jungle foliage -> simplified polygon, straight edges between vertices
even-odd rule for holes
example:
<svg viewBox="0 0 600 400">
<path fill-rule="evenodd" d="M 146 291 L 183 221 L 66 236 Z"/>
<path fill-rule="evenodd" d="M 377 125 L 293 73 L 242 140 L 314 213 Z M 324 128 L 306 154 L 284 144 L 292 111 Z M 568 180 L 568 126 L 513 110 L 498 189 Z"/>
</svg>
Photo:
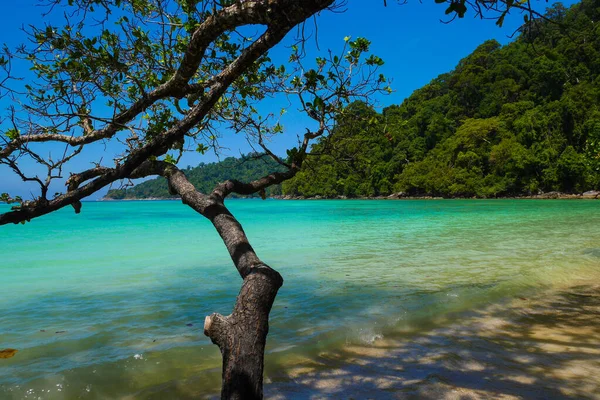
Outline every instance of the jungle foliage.
<svg viewBox="0 0 600 400">
<path fill-rule="evenodd" d="M 309 158 L 295 178 L 282 184 L 284 194 L 307 196 L 377 196 L 400 192 L 410 195 L 429 195 L 449 197 L 492 197 L 531 194 L 550 191 L 579 192 L 600 188 L 600 23 L 600 8 L 595 0 L 586 0 L 568 9 L 558 3 L 548 10 L 546 16 L 556 22 L 541 21 L 532 28 L 522 32 L 515 41 L 503 47 L 497 41 L 487 41 L 459 63 L 454 71 L 441 75 L 422 88 L 417 90 L 400 105 L 388 107 L 381 113 L 360 103 L 351 104 L 338 118 L 334 132 L 313 146 Z"/>
</svg>

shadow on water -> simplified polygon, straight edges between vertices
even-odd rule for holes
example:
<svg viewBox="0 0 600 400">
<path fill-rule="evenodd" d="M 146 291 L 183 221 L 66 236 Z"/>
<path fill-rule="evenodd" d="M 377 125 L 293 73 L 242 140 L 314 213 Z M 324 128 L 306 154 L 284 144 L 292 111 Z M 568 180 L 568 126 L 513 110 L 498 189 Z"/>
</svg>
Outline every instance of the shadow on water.
<svg viewBox="0 0 600 400">
<path fill-rule="evenodd" d="M 321 399 L 325 398 L 346 399 L 454 399 L 458 400 L 483 399 L 600 399 L 600 287 L 580 286 L 556 293 L 549 292 L 534 299 L 520 298 L 508 303 L 494 305 L 480 311 L 471 312 L 469 316 L 447 326 L 416 334 L 391 336 L 376 341 L 371 345 L 348 344 L 341 350 L 320 352 L 317 356 L 268 357 L 265 384 L 265 397 L 269 399 Z M 127 398 L 136 399 L 165 399 L 217 398 L 217 394 L 210 395 L 198 388 L 206 384 L 206 374 L 182 380 L 171 381 L 142 390 Z M 214 368 L 210 374 L 217 388 L 219 381 L 219 368 Z"/>
<path fill-rule="evenodd" d="M 346 398 L 491 399 L 600 399 L 600 287 L 576 287 L 567 291 L 531 299 L 519 299 L 508 305 L 496 305 L 474 313 L 466 320 L 416 336 L 388 338 L 376 341 L 372 346 L 347 345 L 342 351 L 320 353 L 318 358 L 301 360 L 295 365 L 269 365 L 268 375 L 270 383 L 266 387 L 267 397 L 277 399 Z"/>
<path fill-rule="evenodd" d="M 582 287 L 559 292 L 547 290 L 529 298 L 518 298 L 511 303 L 495 304 L 480 310 L 446 315 L 441 323 L 427 323 L 431 317 L 425 309 L 422 318 L 410 322 L 420 329 L 400 332 L 392 327 L 385 329 L 370 342 L 349 340 L 345 345 L 332 345 L 321 335 L 312 335 L 310 340 L 297 340 L 291 351 L 273 349 L 267 354 L 265 388 L 266 398 L 286 399 L 333 398 L 383 398 L 476 399 L 480 398 L 575 399 L 600 399 L 600 287 Z M 109 328 L 113 323 L 110 308 L 104 307 L 95 322 L 107 323 L 91 332 L 66 332 L 75 340 L 72 345 L 51 332 L 38 332 L 42 336 L 51 335 L 57 353 L 50 361 L 61 365 L 45 365 L 46 370 L 63 370 L 61 374 L 17 387 L 0 387 L 0 398 L 16 399 L 27 393 L 24 387 L 41 389 L 60 386 L 43 399 L 68 399 L 72 398 L 173 399 L 213 398 L 220 385 L 220 358 L 217 350 L 201 333 L 201 320 L 187 326 L 189 316 L 206 315 L 204 307 L 183 293 L 181 298 L 169 293 L 170 303 L 163 298 L 154 303 L 145 299 L 138 304 L 128 301 L 127 308 L 132 320 L 128 322 L 130 339 L 117 346 Z M 32 368 L 38 356 L 50 354 L 48 346 L 23 350 L 21 358 L 30 358 Z M 420 303 L 432 313 L 445 297 L 419 296 Z M 171 326 L 154 328 L 150 336 L 147 327 L 154 326 L 158 311 L 170 313 L 158 319 L 171 321 Z M 98 365 L 93 362 L 99 348 L 103 354 L 114 351 L 113 361 Z M 369 332 L 374 320 L 358 318 L 353 321 Z M 288 338 L 277 345 L 278 330 L 275 325 L 270 343 L 276 347 L 292 341 Z M 275 307 L 280 320 L 291 302 L 284 301 Z M 221 302 L 224 308 L 229 307 L 231 299 L 227 296 L 211 303 L 210 308 Z M 98 340 L 98 332 L 105 332 L 106 338 Z M 122 359 L 123 351 L 128 351 L 128 358 Z M 316 319 L 302 318 L 312 324 Z M 90 346 L 82 340 L 96 342 Z"/>
</svg>

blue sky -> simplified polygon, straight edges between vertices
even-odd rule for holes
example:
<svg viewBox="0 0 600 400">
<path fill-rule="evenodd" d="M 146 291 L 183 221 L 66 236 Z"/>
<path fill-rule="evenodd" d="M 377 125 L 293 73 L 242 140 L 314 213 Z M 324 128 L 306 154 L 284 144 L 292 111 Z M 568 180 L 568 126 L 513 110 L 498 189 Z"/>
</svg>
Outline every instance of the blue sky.
<svg viewBox="0 0 600 400">
<path fill-rule="evenodd" d="M 319 48 L 323 51 L 330 49 L 335 51 L 341 48 L 345 36 L 368 38 L 372 43 L 371 51 L 385 60 L 383 73 L 393 80 L 393 94 L 379 98 L 380 105 L 399 104 L 415 90 L 424 85 L 440 74 L 452 70 L 461 58 L 466 56 L 485 40 L 495 39 L 504 44 L 512 41 L 509 37 L 523 21 L 522 14 L 515 12 L 506 18 L 503 28 L 497 27 L 493 21 L 476 19 L 471 11 L 462 19 L 457 19 L 449 24 L 443 24 L 445 5 L 435 4 L 433 0 L 411 0 L 401 6 L 396 0 L 387 0 L 388 6 L 383 7 L 383 0 L 348 0 L 344 13 L 323 12 L 317 19 Z M 29 24 L 39 25 L 44 22 L 41 15 L 44 9 L 37 6 L 35 0 L 5 1 L 0 18 L 0 41 L 13 47 L 25 40 L 19 28 Z M 283 121 L 286 133 L 272 142 L 272 148 L 281 155 L 296 143 L 296 133 L 305 131 L 306 118 L 289 109 Z M 0 165 L 0 191 L 29 198 L 36 187 L 24 183 L 7 169 Z M 223 155 L 237 155 L 250 149 L 238 135 L 226 135 L 221 144 L 229 149 Z M 107 148 L 101 146 L 87 152 L 88 159 L 74 163 L 73 168 L 88 168 L 90 159 L 95 160 L 104 154 L 107 158 L 113 149 L 110 144 Z M 210 162 L 218 160 L 214 154 L 189 154 L 182 157 L 181 166 L 196 165 L 200 162 Z M 289 53 L 290 37 L 271 52 L 273 59 L 286 59 Z M 533 0 L 532 5 L 540 11 L 552 3 Z M 308 48 L 309 55 L 317 55 L 316 43 L 312 41 Z M 267 103 L 266 108 L 273 106 L 275 113 L 284 105 Z M 0 113 L 10 104 L 0 99 Z M 575 2 L 562 1 L 567 6 Z M 62 186 L 56 185 L 55 190 L 62 190 Z M 104 191 L 92 198 L 102 197 Z M 53 17 L 52 22 L 58 21 Z"/>
</svg>

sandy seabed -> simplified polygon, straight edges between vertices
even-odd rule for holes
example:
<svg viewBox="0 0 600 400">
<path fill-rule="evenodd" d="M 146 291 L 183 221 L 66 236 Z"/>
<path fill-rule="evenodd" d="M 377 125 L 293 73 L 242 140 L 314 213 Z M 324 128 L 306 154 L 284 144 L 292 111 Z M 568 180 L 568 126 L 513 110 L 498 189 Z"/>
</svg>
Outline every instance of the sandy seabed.
<svg viewBox="0 0 600 400">
<path fill-rule="evenodd" d="M 408 338 L 382 338 L 367 346 L 349 345 L 340 351 L 322 353 L 315 359 L 300 359 L 294 366 L 266 379 L 265 397 L 269 399 L 318 399 L 329 398 L 354 399 L 600 399 L 600 285 L 580 285 L 541 293 L 532 298 L 519 298 L 472 313 L 458 322 Z"/>
</svg>

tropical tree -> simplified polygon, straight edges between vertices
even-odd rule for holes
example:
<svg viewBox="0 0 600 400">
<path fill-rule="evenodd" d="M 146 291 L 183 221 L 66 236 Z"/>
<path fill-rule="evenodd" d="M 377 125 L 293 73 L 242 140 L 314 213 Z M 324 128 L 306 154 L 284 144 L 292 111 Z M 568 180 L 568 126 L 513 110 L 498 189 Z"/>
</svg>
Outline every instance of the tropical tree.
<svg viewBox="0 0 600 400">
<path fill-rule="evenodd" d="M 214 314 L 205 318 L 204 332 L 220 348 L 223 357 L 222 398 L 262 398 L 264 354 L 271 306 L 284 279 L 257 256 L 240 224 L 224 204 L 229 194 L 263 194 L 266 188 L 294 177 L 310 154 L 312 140 L 328 136 L 349 104 L 358 100 L 369 104 L 374 94 L 389 91 L 388 81 L 377 71 L 384 61 L 369 52 L 369 40 L 345 38 L 341 50 L 309 62 L 305 52 L 303 29 L 294 29 L 319 13 L 341 7 L 332 0 L 44 0 L 49 13 L 63 13 L 62 23 L 28 28 L 28 43 L 15 49 L 5 48 L 0 64 L 6 76 L 0 77 L 0 95 L 12 103 L 0 123 L 0 161 L 24 181 L 37 183 L 40 192 L 30 201 L 4 193 L 1 200 L 14 206 L 0 217 L 0 224 L 23 223 L 70 205 L 79 214 L 83 199 L 117 182 L 150 176 L 164 176 L 170 192 L 212 222 L 223 241 L 243 281 L 231 315 Z M 253 181 L 226 180 L 207 193 L 197 191 L 177 164 L 183 152 L 219 150 L 219 138 L 226 132 L 240 132 L 265 155 L 284 168 Z M 295 98 L 293 102 L 311 121 L 305 132 L 297 132 L 299 143 L 282 159 L 268 149 L 269 137 L 284 132 L 277 113 L 260 114 L 259 102 L 277 95 Z M 492 13 L 500 24 L 510 9 L 526 9 L 526 21 L 534 14 L 524 2 L 477 0 L 448 1 L 446 14 L 462 18 L 469 7 L 482 17 Z M 268 52 L 293 30 L 297 33 L 288 63 L 279 66 L 269 58 Z M 121 151 L 110 159 L 90 159 L 87 149 L 110 141 L 121 144 Z M 69 170 L 65 191 L 52 194 L 51 184 Z M 92 167 L 72 172 L 71 163 L 77 159 L 88 160 Z M 29 158 L 45 173 L 23 167 Z M 33 76 L 18 76 L 24 65 L 28 65 Z M 576 161 L 565 156 L 565 165 Z"/>
</svg>

